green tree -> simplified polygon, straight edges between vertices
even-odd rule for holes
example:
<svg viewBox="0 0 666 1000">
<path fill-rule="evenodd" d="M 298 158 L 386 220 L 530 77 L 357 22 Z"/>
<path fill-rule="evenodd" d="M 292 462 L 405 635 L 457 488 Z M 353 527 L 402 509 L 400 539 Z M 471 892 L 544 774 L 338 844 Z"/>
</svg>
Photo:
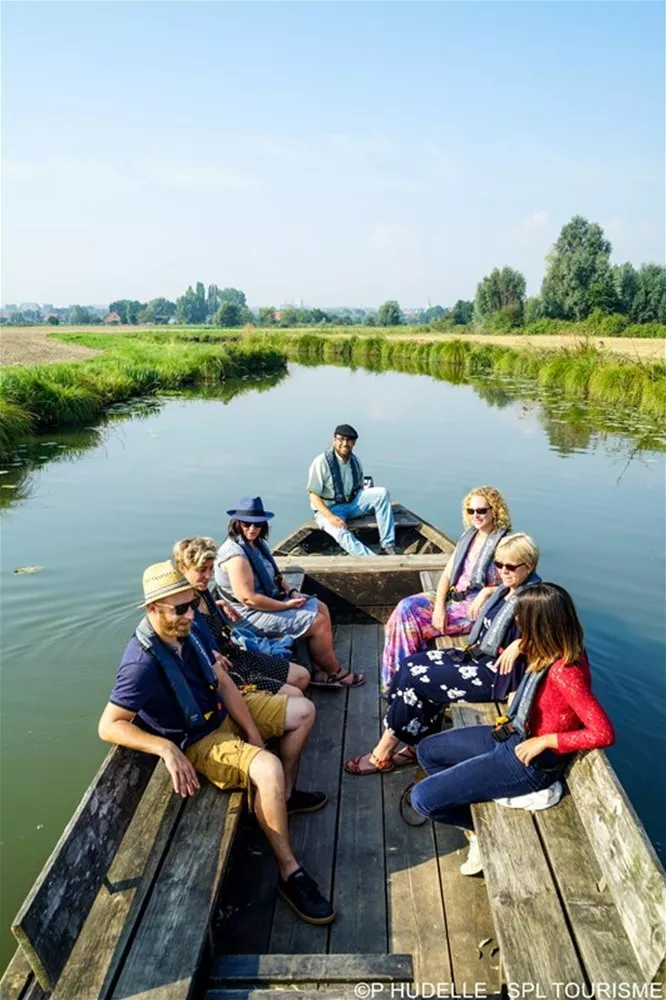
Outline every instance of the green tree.
<svg viewBox="0 0 666 1000">
<path fill-rule="evenodd" d="M 221 302 L 220 291 L 217 285 L 212 284 L 208 286 L 206 297 L 206 318 L 211 319 L 213 318 Z"/>
<path fill-rule="evenodd" d="M 381 326 L 397 326 L 403 323 L 404 318 L 398 302 L 395 300 L 388 300 L 379 306 L 378 315 L 378 324 Z"/>
<path fill-rule="evenodd" d="M 630 313 L 632 321 L 638 323 L 666 323 L 666 268 L 653 263 L 644 265 L 637 271 L 637 286 Z"/>
<path fill-rule="evenodd" d="M 219 302 L 230 302 L 238 305 L 241 307 L 246 307 L 246 297 L 244 292 L 238 289 L 230 287 L 225 287 L 219 294 Z"/>
<path fill-rule="evenodd" d="M 97 325 L 101 323 L 102 319 L 100 315 L 89 308 L 78 305 L 70 306 L 67 316 L 67 323 L 70 325 Z"/>
<path fill-rule="evenodd" d="M 60 321 L 58 317 L 52 314 L 50 316 L 49 314 L 47 321 L 49 325 L 59 325 Z"/>
<path fill-rule="evenodd" d="M 206 319 L 206 299 L 204 286 L 201 282 L 197 282 L 195 292 L 190 285 L 185 294 L 178 299 L 176 305 L 176 318 L 179 323 L 188 324 L 203 324 Z"/>
<path fill-rule="evenodd" d="M 299 316 L 298 309 L 288 306 L 280 310 L 280 316 L 279 325 L 284 328 L 296 326 L 298 324 Z"/>
<path fill-rule="evenodd" d="M 523 312 L 524 324 L 530 324 L 536 322 L 544 317 L 544 309 L 542 300 L 537 295 L 526 299 Z"/>
<path fill-rule="evenodd" d="M 141 323 L 146 323 L 158 325 L 165 325 L 174 314 L 176 310 L 176 305 L 171 301 L 162 297 L 158 297 L 150 301 L 140 312 L 138 320 Z"/>
<path fill-rule="evenodd" d="M 440 305 L 436 305 L 430 307 L 422 312 L 419 322 L 426 323 L 443 319 L 449 314 L 449 311 Z"/>
<path fill-rule="evenodd" d="M 121 324 L 133 325 L 137 324 L 140 311 L 146 306 L 137 300 L 122 299 L 112 302 L 109 306 L 109 312 L 116 312 L 120 318 Z"/>
<path fill-rule="evenodd" d="M 502 325 L 519 326 L 522 322 L 526 286 L 526 282 L 522 273 L 510 267 L 506 266 L 501 269 L 496 268 L 478 283 L 474 305 L 474 315 L 478 322 L 482 324 L 487 323 L 495 314 L 502 313 L 505 318 Z"/>
<path fill-rule="evenodd" d="M 260 308 L 258 314 L 258 322 L 259 326 L 273 326 L 276 322 L 276 311 L 274 306 Z"/>
<path fill-rule="evenodd" d="M 243 308 L 237 303 L 222 300 L 215 314 L 215 325 L 221 327 L 236 327 L 240 326 L 243 320 Z"/>
<path fill-rule="evenodd" d="M 631 314 L 632 305 L 638 289 L 638 273 L 631 263 L 627 262 L 613 267 L 613 277 L 617 302 L 617 306 L 619 311 L 627 315 Z"/>
<path fill-rule="evenodd" d="M 466 300 L 457 300 L 449 314 L 448 317 L 454 325 L 466 325 L 472 322 L 474 310 L 474 302 Z"/>
<path fill-rule="evenodd" d="M 605 238 L 602 227 L 596 223 L 591 223 L 582 216 L 576 216 L 564 226 L 547 260 L 547 270 L 542 284 L 541 295 L 547 316 L 571 320 L 583 320 L 596 307 L 612 312 L 616 305 L 612 271 L 610 263 L 611 243 Z"/>
</svg>

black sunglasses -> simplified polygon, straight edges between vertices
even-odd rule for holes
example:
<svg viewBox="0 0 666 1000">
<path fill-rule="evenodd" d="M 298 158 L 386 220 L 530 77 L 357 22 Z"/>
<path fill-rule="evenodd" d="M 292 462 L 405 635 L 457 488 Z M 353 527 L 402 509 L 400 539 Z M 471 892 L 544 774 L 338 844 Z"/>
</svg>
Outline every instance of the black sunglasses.
<svg viewBox="0 0 666 1000">
<path fill-rule="evenodd" d="M 159 602 L 162 606 L 167 607 L 174 612 L 177 616 L 181 616 L 187 613 L 188 610 L 196 611 L 200 602 L 200 597 L 196 597 L 192 601 L 174 605 L 167 604 L 166 602 Z"/>
<path fill-rule="evenodd" d="M 484 515 L 488 513 L 491 508 L 488 506 L 474 509 L 467 506 L 466 511 L 469 516 L 473 516 L 475 514 Z"/>
<path fill-rule="evenodd" d="M 507 563 L 495 560 L 494 564 L 498 570 L 503 568 L 510 572 L 514 572 L 516 569 L 525 565 L 524 563 L 515 564 Z"/>
</svg>

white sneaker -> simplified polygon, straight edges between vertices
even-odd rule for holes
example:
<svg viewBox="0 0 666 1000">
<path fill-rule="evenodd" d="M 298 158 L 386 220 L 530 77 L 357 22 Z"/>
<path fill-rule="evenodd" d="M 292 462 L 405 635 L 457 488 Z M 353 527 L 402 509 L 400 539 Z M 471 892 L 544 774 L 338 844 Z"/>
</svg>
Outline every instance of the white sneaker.
<svg viewBox="0 0 666 1000">
<path fill-rule="evenodd" d="M 467 859 L 460 867 L 461 874 L 468 876 L 476 875 L 482 872 L 483 866 L 477 836 L 473 833 L 469 841 L 469 847 Z"/>
</svg>

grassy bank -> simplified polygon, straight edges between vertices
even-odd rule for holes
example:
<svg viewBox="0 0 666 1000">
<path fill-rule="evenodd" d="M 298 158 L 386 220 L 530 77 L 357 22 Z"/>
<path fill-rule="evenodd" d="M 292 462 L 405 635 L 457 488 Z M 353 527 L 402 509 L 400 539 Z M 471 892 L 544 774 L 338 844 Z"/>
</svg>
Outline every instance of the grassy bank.
<svg viewBox="0 0 666 1000">
<path fill-rule="evenodd" d="M 149 335 L 130 336 L 95 334 L 89 338 L 108 353 L 93 360 L 44 365 L 6 367 L 0 371 L 0 458 L 6 456 L 27 434 L 57 427 L 79 427 L 88 425 L 98 419 L 110 405 L 163 392 L 214 384 L 230 379 L 264 376 L 286 371 L 286 359 L 283 351 L 268 344 L 219 342 L 203 345 L 185 342 L 182 338 L 161 334 L 157 340 Z"/>
<path fill-rule="evenodd" d="M 506 376 L 533 380 L 540 388 L 559 390 L 568 398 L 632 408 L 656 419 L 666 416 L 666 363 L 642 363 L 586 346 L 546 351 L 530 347 L 516 348 L 458 340 L 442 342 L 413 342 L 380 337 L 332 337 L 306 334 L 300 336 L 273 334 L 247 337 L 247 343 L 255 343 L 258 338 L 302 363 L 336 363 L 362 366 L 377 370 L 388 369 L 429 374 L 456 373 L 463 378 Z"/>
</svg>

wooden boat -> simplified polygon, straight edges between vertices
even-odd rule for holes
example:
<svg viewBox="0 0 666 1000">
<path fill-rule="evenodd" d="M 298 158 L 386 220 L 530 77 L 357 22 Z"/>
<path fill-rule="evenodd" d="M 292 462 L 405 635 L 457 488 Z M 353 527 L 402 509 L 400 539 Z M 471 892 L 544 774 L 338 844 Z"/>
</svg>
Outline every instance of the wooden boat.
<svg viewBox="0 0 666 1000">
<path fill-rule="evenodd" d="M 300 766 L 299 785 L 327 791 L 329 806 L 316 814 L 291 818 L 294 851 L 334 902 L 338 917 L 328 928 L 302 923 L 275 894 L 275 864 L 239 792 L 221 793 L 207 783 L 186 803 L 172 794 L 170 778 L 157 758 L 117 748 L 108 755 L 13 924 L 19 947 L 0 985 L 0 1000 L 92 1000 L 96 998 L 251 1000 L 344 1000 L 353 997 L 507 996 L 512 997 L 607 997 L 661 997 L 666 970 L 666 880 L 662 866 L 603 752 L 580 754 L 567 774 L 567 793 L 556 807 L 534 815 L 485 803 L 472 807 L 484 862 L 484 878 L 465 878 L 459 871 L 466 844 L 459 830 L 438 825 L 411 826 L 402 818 L 400 802 L 414 775 L 410 769 L 361 779 L 343 773 L 342 761 L 373 746 L 380 732 L 382 714 L 378 670 L 386 613 L 399 597 L 432 586 L 453 545 L 449 538 L 405 508 L 397 506 L 399 541 L 405 555 L 358 559 L 334 555 L 310 522 L 276 546 L 277 558 L 293 583 L 330 601 L 340 663 L 369 677 L 365 686 L 351 690 L 314 690 L 318 719 Z M 493 719 L 499 706 L 457 704 L 448 724 L 463 725 Z M 363 521 L 357 528 L 372 542 L 373 524 Z"/>
</svg>

